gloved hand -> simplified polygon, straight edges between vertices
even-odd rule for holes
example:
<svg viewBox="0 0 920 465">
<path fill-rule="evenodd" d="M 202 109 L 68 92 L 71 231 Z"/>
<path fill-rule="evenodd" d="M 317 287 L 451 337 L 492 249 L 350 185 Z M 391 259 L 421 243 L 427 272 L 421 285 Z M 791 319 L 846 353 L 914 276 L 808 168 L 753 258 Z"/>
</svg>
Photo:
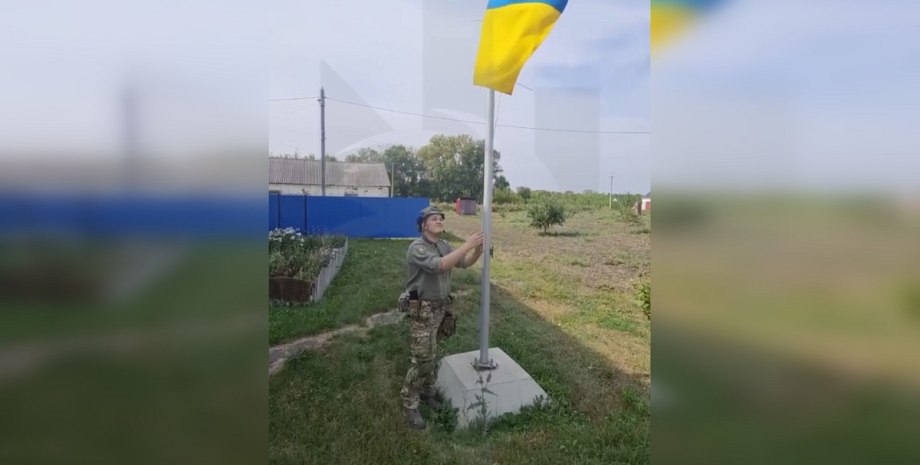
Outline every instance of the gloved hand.
<svg viewBox="0 0 920 465">
<path fill-rule="evenodd" d="M 444 317 L 438 330 L 438 337 L 444 339 L 451 337 L 456 331 L 456 317 L 451 311 L 447 311 Z"/>
<path fill-rule="evenodd" d="M 409 297 L 410 299 L 409 293 L 403 292 L 399 297 L 397 301 L 397 309 L 401 312 L 407 312 L 409 308 Z"/>
</svg>

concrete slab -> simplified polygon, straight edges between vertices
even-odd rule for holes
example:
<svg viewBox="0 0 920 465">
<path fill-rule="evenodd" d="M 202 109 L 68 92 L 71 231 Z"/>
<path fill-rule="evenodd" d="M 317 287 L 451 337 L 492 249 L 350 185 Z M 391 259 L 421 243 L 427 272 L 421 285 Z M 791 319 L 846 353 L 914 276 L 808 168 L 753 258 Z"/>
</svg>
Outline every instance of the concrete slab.
<svg viewBox="0 0 920 465">
<path fill-rule="evenodd" d="M 546 393 L 521 366 L 499 348 L 489 348 L 489 356 L 498 366 L 495 370 L 477 371 L 472 364 L 479 357 L 479 350 L 444 357 L 439 368 L 437 384 L 439 390 L 450 403 L 457 409 L 458 427 L 463 428 L 479 418 L 481 414 L 478 407 L 468 411 L 469 406 L 477 402 L 477 395 L 482 395 L 482 384 L 478 383 L 480 376 L 486 387 L 496 395 L 484 394 L 488 410 L 487 418 L 492 419 L 508 413 L 518 413 L 523 406 L 533 405 L 538 397 L 542 396 L 545 402 L 549 400 Z M 491 372 L 491 379 L 486 383 L 487 377 Z"/>
</svg>

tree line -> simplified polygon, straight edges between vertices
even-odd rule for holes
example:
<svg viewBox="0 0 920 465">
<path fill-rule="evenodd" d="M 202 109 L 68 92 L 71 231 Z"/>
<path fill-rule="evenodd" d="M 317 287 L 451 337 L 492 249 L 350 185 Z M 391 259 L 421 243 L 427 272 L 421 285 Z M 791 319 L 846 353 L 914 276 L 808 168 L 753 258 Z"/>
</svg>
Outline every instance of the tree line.
<svg viewBox="0 0 920 465">
<path fill-rule="evenodd" d="M 393 195 L 397 197 L 426 197 L 435 202 L 452 203 L 459 197 L 473 197 L 480 204 L 483 199 L 485 141 L 468 135 L 435 135 L 423 147 L 415 148 L 399 144 L 378 148 L 362 148 L 346 156 L 343 161 L 362 163 L 380 163 L 386 166 L 387 173 L 393 181 Z M 512 191 L 500 165 L 501 153 L 493 149 L 493 176 L 494 180 L 493 203 L 501 205 L 527 204 L 533 199 L 540 202 L 551 201 L 565 205 L 572 211 L 606 208 L 610 202 L 608 194 L 587 190 L 581 193 L 534 190 L 523 186 Z M 623 204 L 633 205 L 640 198 L 636 194 L 615 194 L 612 205 Z M 301 155 L 295 154 L 270 155 L 271 157 L 317 159 L 315 155 Z M 326 155 L 327 161 L 339 161 L 335 157 Z"/>
<path fill-rule="evenodd" d="M 345 162 L 372 163 L 383 163 L 386 167 L 387 173 L 393 181 L 393 195 L 397 197 L 427 197 L 433 200 L 443 202 L 451 202 L 460 197 L 472 197 L 481 203 L 483 194 L 485 150 L 484 140 L 477 140 L 468 135 L 449 136 L 445 135 L 437 135 L 432 137 L 426 145 L 416 148 L 401 145 L 390 145 L 379 149 L 371 148 L 361 148 L 345 157 Z M 503 174 L 500 164 L 501 153 L 493 149 L 493 175 L 495 190 L 509 189 L 510 184 Z M 291 158 L 318 159 L 312 154 L 306 156 L 283 154 L 276 157 Z M 327 155 L 327 161 L 339 161 L 335 158 Z"/>
</svg>

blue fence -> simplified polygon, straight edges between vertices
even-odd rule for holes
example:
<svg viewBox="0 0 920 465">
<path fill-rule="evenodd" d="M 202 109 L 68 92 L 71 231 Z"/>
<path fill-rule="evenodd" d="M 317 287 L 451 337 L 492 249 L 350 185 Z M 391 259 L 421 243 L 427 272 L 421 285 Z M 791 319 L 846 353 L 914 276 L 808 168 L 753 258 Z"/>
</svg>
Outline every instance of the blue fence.
<svg viewBox="0 0 920 465">
<path fill-rule="evenodd" d="M 353 238 L 402 238 L 419 236 L 414 220 L 419 211 L 431 204 L 428 198 L 329 197 L 290 195 L 284 195 L 272 193 L 269 197 L 269 229 L 293 227 L 309 234 L 341 234 Z"/>
<path fill-rule="evenodd" d="M 159 238 L 179 237 L 202 238 L 243 238 L 262 239 L 264 232 L 265 210 L 264 197 L 194 196 L 43 194 L 45 195 L 2 193 L 0 197 L 0 233 L 64 234 L 79 237 L 126 237 L 141 236 Z"/>
</svg>

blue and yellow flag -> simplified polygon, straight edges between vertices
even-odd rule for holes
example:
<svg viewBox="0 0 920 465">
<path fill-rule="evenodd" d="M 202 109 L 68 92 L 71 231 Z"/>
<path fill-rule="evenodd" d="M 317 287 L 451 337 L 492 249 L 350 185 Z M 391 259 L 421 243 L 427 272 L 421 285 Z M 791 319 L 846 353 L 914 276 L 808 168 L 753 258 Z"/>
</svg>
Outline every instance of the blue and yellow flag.
<svg viewBox="0 0 920 465">
<path fill-rule="evenodd" d="M 703 15 L 724 2 L 724 0 L 651 0 L 651 31 L 650 38 L 651 48 L 653 53 L 664 45 L 673 41 Z"/>
<path fill-rule="evenodd" d="M 517 79 L 525 64 L 549 33 L 563 12 L 568 0 L 489 0 L 483 23 L 479 48 L 474 73 L 474 84 L 511 95 Z"/>
</svg>

